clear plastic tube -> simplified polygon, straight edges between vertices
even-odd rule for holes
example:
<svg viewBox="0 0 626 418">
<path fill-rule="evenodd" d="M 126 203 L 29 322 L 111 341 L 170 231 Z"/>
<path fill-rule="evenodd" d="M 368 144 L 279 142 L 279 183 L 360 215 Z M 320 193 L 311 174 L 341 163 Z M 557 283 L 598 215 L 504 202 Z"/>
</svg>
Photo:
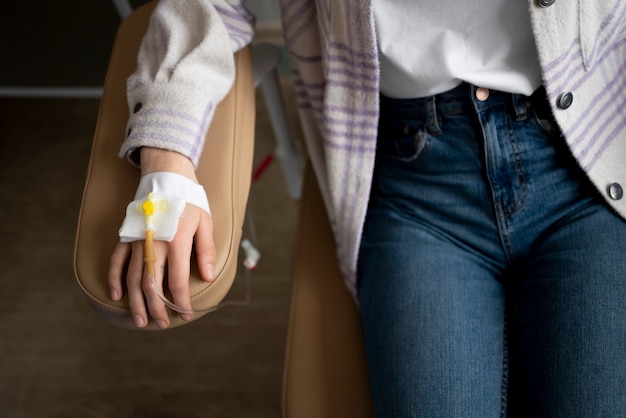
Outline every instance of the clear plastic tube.
<svg viewBox="0 0 626 418">
<path fill-rule="evenodd" d="M 155 276 L 151 276 L 153 288 L 158 296 L 166 306 L 175 311 L 182 314 L 191 315 L 194 313 L 206 313 L 215 311 L 224 307 L 233 306 L 248 306 L 251 300 L 251 269 L 246 269 L 246 292 L 244 300 L 236 301 L 224 301 L 212 307 L 204 309 L 190 309 L 184 308 L 170 301 L 163 293 L 157 284 Z"/>
</svg>

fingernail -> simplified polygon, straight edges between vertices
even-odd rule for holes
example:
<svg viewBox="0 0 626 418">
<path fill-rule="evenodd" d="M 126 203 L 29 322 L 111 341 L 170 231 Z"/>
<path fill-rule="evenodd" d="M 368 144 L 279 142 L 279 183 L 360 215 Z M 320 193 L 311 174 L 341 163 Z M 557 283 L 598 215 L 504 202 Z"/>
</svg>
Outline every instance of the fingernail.
<svg viewBox="0 0 626 418">
<path fill-rule="evenodd" d="M 133 318 L 135 326 L 140 328 L 145 326 L 145 322 L 142 316 L 138 315 L 135 315 Z"/>
<path fill-rule="evenodd" d="M 110 291 L 111 296 L 112 300 L 116 301 L 119 300 L 119 293 L 117 289 L 115 288 L 111 288 Z"/>
<path fill-rule="evenodd" d="M 158 327 L 158 328 L 163 329 L 168 327 L 168 323 L 164 320 L 157 320 L 156 323 Z"/>
<path fill-rule="evenodd" d="M 192 319 L 192 315 L 188 314 L 182 314 L 180 315 L 182 320 L 185 321 L 190 321 Z"/>
</svg>

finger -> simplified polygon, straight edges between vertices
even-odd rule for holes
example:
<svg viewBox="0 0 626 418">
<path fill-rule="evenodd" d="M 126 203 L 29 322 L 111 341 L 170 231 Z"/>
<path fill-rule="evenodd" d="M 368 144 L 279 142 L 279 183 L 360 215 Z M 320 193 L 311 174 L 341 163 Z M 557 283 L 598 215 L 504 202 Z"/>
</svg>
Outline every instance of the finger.
<svg viewBox="0 0 626 418">
<path fill-rule="evenodd" d="M 211 216 L 207 213 L 202 211 L 197 231 L 196 232 L 195 239 L 196 253 L 198 266 L 202 279 L 209 282 L 213 281 L 215 277 L 216 249 L 213 237 L 213 221 Z"/>
<path fill-rule="evenodd" d="M 110 259 L 108 274 L 107 279 L 111 299 L 118 302 L 123 296 L 123 279 L 124 267 L 131 253 L 131 247 L 130 243 L 123 243 L 119 242 L 115 248 Z"/>
<path fill-rule="evenodd" d="M 144 267 L 143 256 L 143 241 L 137 241 L 132 243 L 132 253 L 126 278 L 129 300 L 129 306 L 135 327 L 142 328 L 148 324 L 148 319 L 142 287 L 142 280 Z"/>
<path fill-rule="evenodd" d="M 184 309 L 191 311 L 192 307 L 190 297 L 189 285 L 190 269 L 190 259 L 192 248 L 193 234 L 188 235 L 179 232 L 169 246 L 168 261 L 168 284 L 174 303 Z M 192 315 L 188 313 L 181 313 L 181 318 L 185 320 L 190 320 Z"/>
<path fill-rule="evenodd" d="M 154 266 L 154 276 L 149 275 L 145 268 L 142 281 L 143 291 L 150 315 L 159 328 L 163 329 L 168 327 L 170 323 L 168 312 L 164 303 L 158 295 L 157 290 L 162 294 L 162 286 L 164 278 L 166 254 L 167 254 L 167 244 L 161 241 L 154 241 L 154 248 L 156 259 Z M 156 284 L 157 289 L 154 288 Z"/>
</svg>

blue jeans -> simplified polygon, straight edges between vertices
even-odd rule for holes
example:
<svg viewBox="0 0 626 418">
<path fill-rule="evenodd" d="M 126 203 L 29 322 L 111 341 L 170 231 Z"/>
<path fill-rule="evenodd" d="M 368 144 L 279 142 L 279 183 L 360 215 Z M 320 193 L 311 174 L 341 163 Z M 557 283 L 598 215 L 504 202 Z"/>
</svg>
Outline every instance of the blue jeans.
<svg viewBox="0 0 626 418">
<path fill-rule="evenodd" d="M 626 223 L 609 208 L 575 162 L 551 116 L 541 90 L 530 97 L 491 91 L 486 101 L 476 99 L 476 87 L 464 84 L 448 92 L 427 98 L 405 100 L 382 98 L 377 160 L 371 198 L 359 258 L 358 291 L 372 391 L 377 417 L 534 417 L 626 417 Z"/>
</svg>

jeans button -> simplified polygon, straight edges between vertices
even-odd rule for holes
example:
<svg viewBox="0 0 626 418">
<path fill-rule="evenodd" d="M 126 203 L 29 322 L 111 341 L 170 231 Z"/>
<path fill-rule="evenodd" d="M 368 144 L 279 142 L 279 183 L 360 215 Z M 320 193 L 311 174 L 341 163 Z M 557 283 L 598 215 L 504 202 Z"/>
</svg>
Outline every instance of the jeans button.
<svg viewBox="0 0 626 418">
<path fill-rule="evenodd" d="M 618 183 L 612 183 L 608 188 L 608 193 L 612 200 L 618 200 L 622 199 L 623 195 L 623 190 L 622 186 Z"/>
<path fill-rule="evenodd" d="M 476 97 L 479 101 L 484 101 L 488 99 L 490 93 L 489 89 L 481 87 L 477 88 L 475 93 Z"/>
</svg>

